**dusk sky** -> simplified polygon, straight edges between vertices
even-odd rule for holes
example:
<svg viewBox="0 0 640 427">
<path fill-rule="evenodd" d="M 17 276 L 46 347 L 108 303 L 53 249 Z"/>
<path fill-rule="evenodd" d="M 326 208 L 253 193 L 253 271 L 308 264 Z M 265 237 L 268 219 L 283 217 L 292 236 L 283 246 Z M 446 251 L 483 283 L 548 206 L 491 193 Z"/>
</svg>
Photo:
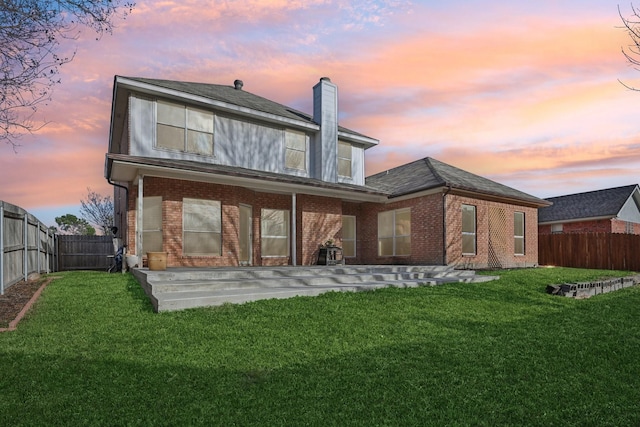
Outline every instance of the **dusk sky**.
<svg viewBox="0 0 640 427">
<path fill-rule="evenodd" d="M 54 218 L 70 212 L 79 216 L 80 200 L 87 196 L 87 187 L 106 196 L 113 193 L 103 174 L 107 146 L 114 75 L 157 78 L 231 85 L 235 79 L 243 80 L 245 90 L 311 114 L 313 86 L 325 75 L 339 88 L 340 125 L 380 140 L 380 145 L 366 152 L 366 175 L 429 156 L 541 198 L 640 183 L 640 92 L 628 90 L 618 80 L 640 87 L 640 72 L 628 65 L 620 50 L 631 43 L 618 14 L 618 1 L 608 0 L 477 1 L 473 0 L 423 1 L 381 0 L 219 0 L 139 1 L 125 21 L 119 21 L 114 32 L 97 41 L 89 29 L 63 47 L 69 51 L 76 49 L 75 60 L 61 68 L 61 84 L 56 87 L 52 102 L 40 108 L 39 119 L 50 122 L 40 132 L 23 137 L 16 153 L 9 144 L 0 144 L 0 200 L 21 206 L 49 225 L 55 225 Z M 619 3 L 623 14 L 630 17 L 630 3 Z"/>
</svg>

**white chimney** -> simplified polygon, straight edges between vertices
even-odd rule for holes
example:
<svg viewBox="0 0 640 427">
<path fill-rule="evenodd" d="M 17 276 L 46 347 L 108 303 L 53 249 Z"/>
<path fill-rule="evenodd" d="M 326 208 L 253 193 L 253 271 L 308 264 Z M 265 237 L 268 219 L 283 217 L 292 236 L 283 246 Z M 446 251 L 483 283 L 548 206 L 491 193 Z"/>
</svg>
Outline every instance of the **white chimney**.
<svg viewBox="0 0 640 427">
<path fill-rule="evenodd" d="M 328 77 L 322 77 L 319 82 L 313 88 L 313 119 L 321 127 L 315 139 L 315 176 L 323 181 L 330 182 L 337 182 L 337 152 L 338 130 L 338 93 L 337 86 L 332 83 Z"/>
</svg>

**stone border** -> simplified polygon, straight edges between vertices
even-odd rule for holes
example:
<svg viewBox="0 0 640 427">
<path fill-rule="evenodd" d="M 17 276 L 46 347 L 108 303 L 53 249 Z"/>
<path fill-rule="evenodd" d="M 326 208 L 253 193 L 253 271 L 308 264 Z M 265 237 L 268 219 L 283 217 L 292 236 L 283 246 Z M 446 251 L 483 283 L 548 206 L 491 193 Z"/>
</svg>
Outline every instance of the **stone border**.
<svg viewBox="0 0 640 427">
<path fill-rule="evenodd" d="M 8 328 L 0 328 L 0 333 L 5 332 L 15 331 L 18 324 L 37 300 L 47 285 L 51 283 L 56 277 L 48 277 L 38 289 L 27 303 L 17 315 L 15 319 L 9 323 Z"/>
<path fill-rule="evenodd" d="M 593 296 L 618 290 L 629 287 L 636 286 L 640 281 L 640 275 L 634 275 L 625 277 L 598 281 L 590 282 L 568 283 L 557 285 L 548 285 L 545 290 L 548 294 L 568 297 L 578 299 L 584 299 Z"/>
</svg>

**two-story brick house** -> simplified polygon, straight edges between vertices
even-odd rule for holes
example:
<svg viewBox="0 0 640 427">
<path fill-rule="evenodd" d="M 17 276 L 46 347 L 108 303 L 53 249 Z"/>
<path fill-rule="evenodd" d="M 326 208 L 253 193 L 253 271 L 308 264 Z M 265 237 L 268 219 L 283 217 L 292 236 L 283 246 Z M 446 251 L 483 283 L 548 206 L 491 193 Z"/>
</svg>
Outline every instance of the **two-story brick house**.
<svg viewBox="0 0 640 427">
<path fill-rule="evenodd" d="M 329 240 L 343 248 L 346 264 L 444 264 L 471 268 L 532 266 L 537 264 L 537 209 L 549 203 L 530 195 L 432 159 L 426 158 L 365 178 L 365 151 L 380 141 L 338 125 L 338 89 L 328 78 L 322 78 L 313 88 L 313 112 L 312 116 L 247 92 L 239 80 L 230 86 L 115 76 L 109 144 L 104 175 L 114 186 L 115 220 L 129 253 L 167 252 L 169 266 L 315 265 L 320 245 Z"/>
</svg>

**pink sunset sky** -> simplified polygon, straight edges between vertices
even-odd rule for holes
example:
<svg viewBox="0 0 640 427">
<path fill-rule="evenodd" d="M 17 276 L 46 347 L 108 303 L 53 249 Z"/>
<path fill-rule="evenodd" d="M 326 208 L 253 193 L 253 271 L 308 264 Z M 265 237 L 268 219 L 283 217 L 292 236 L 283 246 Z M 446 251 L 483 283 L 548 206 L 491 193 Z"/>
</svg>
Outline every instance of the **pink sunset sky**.
<svg viewBox="0 0 640 427">
<path fill-rule="evenodd" d="M 41 131 L 23 137 L 16 152 L 7 144 L 0 145 L 0 199 L 27 209 L 47 225 L 55 225 L 54 217 L 69 213 L 79 215 L 80 200 L 87 196 L 87 188 L 109 196 L 113 190 L 102 175 L 108 141 L 113 75 L 145 77 L 232 85 L 235 78 L 243 80 L 245 90 L 311 114 L 312 88 L 323 75 L 339 86 L 340 124 L 381 141 L 379 146 L 367 151 L 366 175 L 429 156 L 542 198 L 572 193 L 640 183 L 640 122 L 638 112 L 640 93 L 626 89 L 618 80 L 640 87 L 640 72 L 628 65 L 620 50 L 631 43 L 618 14 L 618 3 L 610 0 L 539 0 L 535 2 L 478 1 L 324 0 L 142 1 L 124 21 L 119 21 L 113 35 L 105 35 L 98 42 L 89 30 L 63 47 L 77 53 L 74 61 L 62 67 L 61 84 L 56 87 L 52 102 L 40 109 L 38 119 L 50 122 Z M 624 16 L 631 15 L 629 3 L 619 5 Z"/>
</svg>

